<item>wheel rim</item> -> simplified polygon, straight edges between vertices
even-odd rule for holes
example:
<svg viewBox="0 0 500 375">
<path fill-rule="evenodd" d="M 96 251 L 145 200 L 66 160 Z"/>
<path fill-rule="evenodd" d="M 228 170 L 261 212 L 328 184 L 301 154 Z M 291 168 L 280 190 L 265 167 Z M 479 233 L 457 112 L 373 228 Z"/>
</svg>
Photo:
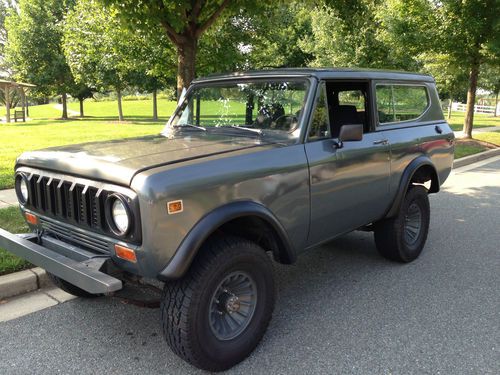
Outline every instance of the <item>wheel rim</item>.
<svg viewBox="0 0 500 375">
<path fill-rule="evenodd" d="M 257 301 L 257 290 L 256 285 L 252 277 L 244 272 L 238 271 L 230 274 L 224 278 L 217 288 L 212 297 L 209 310 L 209 322 L 211 330 L 218 340 L 230 340 L 241 334 L 249 324 L 254 314 Z"/>
<path fill-rule="evenodd" d="M 410 245 L 412 245 L 416 243 L 419 237 L 421 231 L 422 225 L 422 213 L 420 208 L 418 204 L 412 203 L 408 208 L 405 218 L 404 232 L 405 242 Z"/>
</svg>

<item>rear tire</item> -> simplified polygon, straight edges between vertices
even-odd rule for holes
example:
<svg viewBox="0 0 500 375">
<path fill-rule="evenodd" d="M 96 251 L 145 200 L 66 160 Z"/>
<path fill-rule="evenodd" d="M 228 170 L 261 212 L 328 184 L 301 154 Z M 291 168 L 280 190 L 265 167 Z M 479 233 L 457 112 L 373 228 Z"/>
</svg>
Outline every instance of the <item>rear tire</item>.
<svg viewBox="0 0 500 375">
<path fill-rule="evenodd" d="M 165 283 L 161 306 L 161 319 L 164 335 L 168 344 L 174 353 L 189 363 L 201 369 L 211 371 L 220 371 L 228 369 L 245 359 L 259 343 L 265 332 L 271 319 L 275 300 L 275 288 L 272 263 L 270 257 L 257 244 L 241 238 L 225 236 L 214 239 L 204 245 L 185 276 L 180 280 Z"/>
<path fill-rule="evenodd" d="M 58 287 L 64 291 L 75 296 L 85 298 L 93 298 L 98 297 L 101 295 L 99 294 L 93 294 L 86 291 L 60 278 L 50 273 L 47 273 L 52 282 Z"/>
<path fill-rule="evenodd" d="M 430 208 L 427 189 L 419 185 L 415 185 L 410 187 L 405 196 L 398 213 L 395 217 L 383 220 L 374 224 L 374 234 L 376 246 L 380 254 L 386 258 L 394 261 L 407 263 L 416 259 L 422 251 L 426 241 L 428 233 L 430 218 Z"/>
</svg>

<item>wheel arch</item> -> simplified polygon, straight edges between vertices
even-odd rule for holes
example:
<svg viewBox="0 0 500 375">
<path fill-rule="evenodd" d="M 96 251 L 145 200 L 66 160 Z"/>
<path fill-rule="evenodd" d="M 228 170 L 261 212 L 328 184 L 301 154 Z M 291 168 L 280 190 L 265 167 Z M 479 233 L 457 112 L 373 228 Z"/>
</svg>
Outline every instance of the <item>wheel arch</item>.
<svg viewBox="0 0 500 375">
<path fill-rule="evenodd" d="M 213 236 L 225 233 L 242 237 L 254 241 L 267 250 L 272 251 L 274 259 L 280 263 L 291 264 L 296 261 L 296 252 L 289 239 L 286 231 L 274 214 L 261 204 L 251 201 L 237 201 L 219 207 L 207 214 L 195 224 L 186 236 L 172 258 L 167 265 L 159 274 L 159 279 L 168 280 L 181 278 L 189 268 L 203 244 Z"/>
<path fill-rule="evenodd" d="M 406 168 L 403 173 L 401 178 L 396 196 L 392 205 L 385 217 L 387 218 L 394 217 L 397 213 L 408 188 L 412 184 L 423 184 L 428 181 L 430 181 L 430 187 L 428 190 L 429 193 L 435 193 L 439 192 L 440 184 L 438 175 L 434 165 L 430 159 L 426 156 L 419 156 L 412 161 Z"/>
</svg>

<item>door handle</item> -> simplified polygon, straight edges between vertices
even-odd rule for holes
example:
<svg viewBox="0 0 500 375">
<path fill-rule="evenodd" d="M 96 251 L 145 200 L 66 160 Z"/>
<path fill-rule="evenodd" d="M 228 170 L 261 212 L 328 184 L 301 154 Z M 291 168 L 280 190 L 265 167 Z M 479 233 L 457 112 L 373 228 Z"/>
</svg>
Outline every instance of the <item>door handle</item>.
<svg viewBox="0 0 500 375">
<path fill-rule="evenodd" d="M 379 145 L 379 144 L 383 145 L 387 145 L 388 143 L 388 139 L 380 139 L 382 140 L 377 140 L 372 143 L 375 145 Z"/>
<path fill-rule="evenodd" d="M 443 132 L 441 127 L 437 125 L 436 124 L 435 129 L 436 133 L 441 134 L 443 133 L 441 132 Z"/>
</svg>

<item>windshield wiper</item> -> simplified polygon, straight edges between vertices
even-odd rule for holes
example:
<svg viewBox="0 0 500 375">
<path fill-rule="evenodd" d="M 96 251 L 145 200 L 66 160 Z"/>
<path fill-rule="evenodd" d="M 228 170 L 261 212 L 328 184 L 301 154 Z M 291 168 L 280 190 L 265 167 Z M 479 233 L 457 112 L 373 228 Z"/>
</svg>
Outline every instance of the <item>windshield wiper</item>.
<svg viewBox="0 0 500 375">
<path fill-rule="evenodd" d="M 206 131 L 207 129 L 205 127 L 193 125 L 191 124 L 185 124 L 181 125 L 174 125 L 173 127 L 177 129 L 180 128 L 185 128 L 185 127 L 197 129 L 202 131 Z"/>
<path fill-rule="evenodd" d="M 240 130 L 245 132 L 248 133 L 256 134 L 260 136 L 263 135 L 263 131 L 260 129 L 256 129 L 244 127 L 233 125 L 229 125 L 225 126 L 219 126 L 215 128 L 228 128 Z"/>
</svg>

